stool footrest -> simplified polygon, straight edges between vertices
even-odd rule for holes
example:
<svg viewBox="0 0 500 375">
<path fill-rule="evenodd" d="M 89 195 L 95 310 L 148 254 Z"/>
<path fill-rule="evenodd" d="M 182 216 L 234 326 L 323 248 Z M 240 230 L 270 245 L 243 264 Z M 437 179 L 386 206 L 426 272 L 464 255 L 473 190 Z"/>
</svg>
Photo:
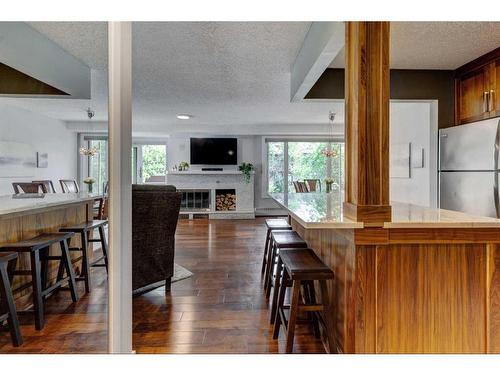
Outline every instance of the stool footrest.
<svg viewBox="0 0 500 375">
<path fill-rule="evenodd" d="M 28 276 L 32 274 L 31 271 L 32 270 L 15 270 L 17 271 L 13 271 L 12 274 L 14 276 Z"/>
<path fill-rule="evenodd" d="M 55 289 L 62 288 L 61 285 L 69 281 L 69 276 L 64 278 L 63 278 L 52 285 L 46 289 L 43 290 L 41 294 L 43 295 L 41 296 L 45 296 L 49 294 L 55 290 Z"/>
<path fill-rule="evenodd" d="M 44 259 L 49 260 L 61 260 L 62 258 L 62 256 L 47 256 L 45 257 L 44 258 Z"/>
</svg>

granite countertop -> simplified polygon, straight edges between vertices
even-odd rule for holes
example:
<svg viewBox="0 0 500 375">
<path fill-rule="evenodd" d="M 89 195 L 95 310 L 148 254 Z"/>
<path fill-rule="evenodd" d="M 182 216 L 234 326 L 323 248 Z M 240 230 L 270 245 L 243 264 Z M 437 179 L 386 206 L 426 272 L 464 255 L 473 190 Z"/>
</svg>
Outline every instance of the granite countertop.
<svg viewBox="0 0 500 375">
<path fill-rule="evenodd" d="M 317 229 L 324 228 L 341 228 L 348 229 L 363 228 L 363 223 L 353 221 L 343 217 L 342 206 L 343 196 L 338 192 L 330 193 L 288 193 L 290 194 L 277 193 L 271 194 L 271 197 L 287 210 L 291 216 L 301 224 L 305 228 Z"/>
<path fill-rule="evenodd" d="M 330 193 L 307 193 L 271 194 L 272 198 L 287 210 L 293 218 L 306 228 L 347 228 L 355 229 L 364 227 L 363 222 L 354 222 L 343 217 L 342 206 L 343 196 L 339 191 Z M 491 228 L 500 227 L 500 219 L 476 216 L 454 211 L 431 208 L 398 202 L 391 202 L 392 210 L 392 221 L 384 224 L 384 228 Z"/>
<path fill-rule="evenodd" d="M 41 198 L 15 198 L 15 195 L 8 195 L 0 196 L 0 218 L 4 218 L 10 215 L 22 213 L 28 213 L 32 211 L 36 211 L 55 207 L 78 203 L 82 203 L 87 201 L 91 201 L 100 196 L 98 194 L 78 193 L 57 193 L 53 194 L 46 194 Z"/>
</svg>

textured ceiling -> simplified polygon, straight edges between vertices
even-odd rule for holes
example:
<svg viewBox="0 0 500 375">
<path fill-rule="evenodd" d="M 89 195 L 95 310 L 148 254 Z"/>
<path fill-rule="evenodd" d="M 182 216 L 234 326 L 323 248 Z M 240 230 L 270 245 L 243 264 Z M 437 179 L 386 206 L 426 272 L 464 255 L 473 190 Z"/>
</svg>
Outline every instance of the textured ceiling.
<svg viewBox="0 0 500 375">
<path fill-rule="evenodd" d="M 225 129 L 231 127 L 260 126 L 264 132 L 272 132 L 272 125 L 301 124 L 325 124 L 329 109 L 337 112 L 336 123 L 343 123 L 343 104 L 338 102 L 290 102 L 290 69 L 311 23 L 277 22 L 266 23 L 254 22 L 154 22 L 156 23 L 133 23 L 133 124 L 136 131 L 167 133 L 174 129 L 180 129 L 187 124 L 175 118 L 177 113 L 189 113 L 195 116 L 189 123 L 189 127 L 196 126 L 201 130 L 218 125 Z M 453 69 L 498 46 L 500 38 L 500 23 L 397 23 L 392 23 L 392 66 L 396 68 L 423 69 Z M 87 121 L 85 109 L 90 106 L 97 113 L 93 121 L 105 121 L 107 117 L 107 23 L 69 22 L 37 22 L 29 24 L 92 68 L 92 100 L 0 98 L 14 105 L 66 121 Z"/>
<path fill-rule="evenodd" d="M 453 70 L 470 61 L 500 46 L 500 22 L 391 22 L 391 67 L 397 69 L 448 69 Z M 336 68 L 343 68 L 345 56 L 343 49 L 329 67 Z"/>
<path fill-rule="evenodd" d="M 133 23 L 133 125 L 136 130 L 161 132 L 176 125 L 180 127 L 187 123 L 176 119 L 177 113 L 189 113 L 195 116 L 189 123 L 201 126 L 218 124 L 236 126 L 286 124 L 326 124 L 329 110 L 343 112 L 342 103 L 313 102 L 309 103 L 290 103 L 290 69 L 311 23 L 278 22 L 266 23 L 215 23 L 158 22 L 158 23 Z M 102 23 L 56 23 L 44 22 L 29 24 L 57 43 L 95 70 L 92 76 L 92 101 L 82 101 L 55 99 L 5 99 L 16 105 L 67 121 L 86 121 L 85 109 L 90 106 L 96 111 L 95 121 L 107 120 L 106 99 L 107 92 L 106 75 L 106 25 Z M 342 113 L 338 113 L 337 122 L 343 122 Z"/>
</svg>

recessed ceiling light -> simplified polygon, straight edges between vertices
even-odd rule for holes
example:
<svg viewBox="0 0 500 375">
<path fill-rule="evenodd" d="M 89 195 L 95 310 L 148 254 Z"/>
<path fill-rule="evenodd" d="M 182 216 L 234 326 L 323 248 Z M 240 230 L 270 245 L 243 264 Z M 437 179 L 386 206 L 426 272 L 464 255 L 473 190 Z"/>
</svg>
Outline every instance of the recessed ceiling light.
<svg viewBox="0 0 500 375">
<path fill-rule="evenodd" d="M 178 114 L 176 117 L 181 120 L 187 120 L 192 118 L 193 116 L 189 114 Z"/>
</svg>

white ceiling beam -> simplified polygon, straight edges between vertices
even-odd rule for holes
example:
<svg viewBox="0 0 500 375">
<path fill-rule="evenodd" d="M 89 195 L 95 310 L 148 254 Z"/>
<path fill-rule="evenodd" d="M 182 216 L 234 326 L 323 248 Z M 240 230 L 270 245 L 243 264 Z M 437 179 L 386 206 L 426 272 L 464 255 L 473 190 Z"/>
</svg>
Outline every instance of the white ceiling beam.
<svg viewBox="0 0 500 375">
<path fill-rule="evenodd" d="M 312 87 L 327 68 L 343 47 L 345 43 L 344 31 L 345 27 L 343 22 L 313 22 L 306 36 L 294 63 L 291 69 L 291 102 L 297 102 L 302 101 Z"/>
<path fill-rule="evenodd" d="M 0 62 L 42 82 L 58 89 L 70 95 L 70 98 L 81 99 L 91 99 L 91 72 L 89 67 L 49 39 L 23 22 L 0 22 Z M 23 97 L 31 97 L 27 95 Z"/>
<path fill-rule="evenodd" d="M 163 138 L 180 134 L 204 134 L 217 135 L 230 134 L 234 136 L 251 135 L 315 135 L 329 135 L 333 132 L 329 123 L 325 122 L 325 124 L 312 124 L 308 123 L 298 124 L 299 123 L 291 124 L 250 125 L 237 127 L 231 125 L 213 125 L 205 124 L 201 127 L 199 124 L 187 125 L 180 127 L 176 124 L 167 124 L 161 127 L 161 130 L 152 128 L 133 131 L 133 137 Z M 79 133 L 107 133 L 108 127 L 107 122 L 92 122 L 88 121 L 76 122 L 66 122 L 66 126 L 68 130 Z M 334 130 L 336 134 L 343 134 L 343 122 L 335 123 Z"/>
</svg>

